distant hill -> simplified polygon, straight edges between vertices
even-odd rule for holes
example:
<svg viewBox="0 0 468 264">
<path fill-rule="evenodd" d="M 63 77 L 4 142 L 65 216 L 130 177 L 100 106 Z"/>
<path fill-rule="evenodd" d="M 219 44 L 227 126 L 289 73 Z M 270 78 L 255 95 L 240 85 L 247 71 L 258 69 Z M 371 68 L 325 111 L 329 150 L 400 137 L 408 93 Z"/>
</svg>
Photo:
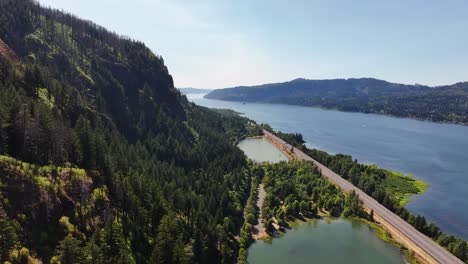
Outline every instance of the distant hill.
<svg viewBox="0 0 468 264">
<path fill-rule="evenodd" d="M 438 87 L 432 87 L 421 85 L 413 85 L 399 84 L 371 78 L 363 78 L 359 79 L 342 79 L 318 80 L 296 79 L 288 82 L 267 84 L 255 86 L 245 86 L 215 90 L 205 96 L 206 98 L 230 101 L 277 103 L 308 106 L 317 106 L 345 111 L 386 114 L 401 117 L 408 117 L 429 120 L 439 122 L 446 122 L 468 124 L 468 82 Z"/>
<path fill-rule="evenodd" d="M 177 88 L 184 94 L 202 94 L 209 93 L 214 90 L 210 89 L 205 89 L 189 88 Z"/>
</svg>

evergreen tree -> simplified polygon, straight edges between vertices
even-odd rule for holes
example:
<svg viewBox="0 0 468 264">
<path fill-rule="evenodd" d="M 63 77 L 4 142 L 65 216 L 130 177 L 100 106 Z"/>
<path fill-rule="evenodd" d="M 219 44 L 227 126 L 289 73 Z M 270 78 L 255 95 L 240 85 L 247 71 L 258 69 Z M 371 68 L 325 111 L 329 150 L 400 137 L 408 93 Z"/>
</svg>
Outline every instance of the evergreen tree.
<svg viewBox="0 0 468 264">
<path fill-rule="evenodd" d="M 0 217 L 3 219 L 0 219 L 0 262 L 2 263 L 8 260 L 9 256 L 9 251 L 16 245 L 18 237 L 12 225 L 2 216 L 0 211 Z"/>
<path fill-rule="evenodd" d="M 85 263 L 85 257 L 81 243 L 78 239 L 68 236 L 63 240 L 61 241 L 57 247 L 56 252 L 57 259 L 59 260 L 61 264 L 78 264 Z"/>
</svg>

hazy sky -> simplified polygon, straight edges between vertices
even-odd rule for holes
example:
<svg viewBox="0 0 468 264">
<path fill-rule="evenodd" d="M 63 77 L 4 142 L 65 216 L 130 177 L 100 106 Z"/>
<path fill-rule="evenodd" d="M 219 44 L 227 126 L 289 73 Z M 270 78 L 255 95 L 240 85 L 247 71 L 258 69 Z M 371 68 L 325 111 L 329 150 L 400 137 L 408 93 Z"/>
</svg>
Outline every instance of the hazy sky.
<svg viewBox="0 0 468 264">
<path fill-rule="evenodd" d="M 312 79 L 362 77 L 374 77 L 396 82 L 435 85 L 448 84 L 460 81 L 468 81 L 468 0 L 305 0 L 301 1 L 249 0 L 39 0 L 45 5 L 68 11 L 119 33 L 145 42 L 155 53 L 162 55 L 178 87 L 216 88 L 284 81 L 300 77 Z"/>
</svg>

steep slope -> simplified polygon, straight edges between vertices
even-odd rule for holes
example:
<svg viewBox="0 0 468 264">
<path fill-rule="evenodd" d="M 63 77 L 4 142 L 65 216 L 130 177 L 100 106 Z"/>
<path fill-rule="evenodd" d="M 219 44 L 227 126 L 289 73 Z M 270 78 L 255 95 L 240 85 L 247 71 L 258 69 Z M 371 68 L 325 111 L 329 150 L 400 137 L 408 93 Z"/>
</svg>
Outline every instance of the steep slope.
<svg viewBox="0 0 468 264">
<path fill-rule="evenodd" d="M 459 123 L 468 124 L 468 83 L 458 83 L 453 85 L 438 87 L 431 87 L 419 85 L 408 85 L 392 83 L 375 79 L 364 78 L 360 79 L 312 80 L 298 79 L 289 82 L 269 84 L 249 87 L 239 87 L 216 90 L 205 96 L 205 98 L 233 101 L 277 103 L 310 106 L 319 106 L 327 108 L 333 108 L 343 111 L 349 111 L 386 114 L 402 117 L 408 117 L 424 119 L 435 121 Z"/>
<path fill-rule="evenodd" d="M 0 262 L 9 261 L 13 263 L 38 262 L 69 263 L 70 258 L 75 263 L 200 263 L 231 262 L 235 257 L 236 242 L 234 236 L 242 223 L 242 206 L 249 192 L 250 172 L 243 153 L 232 145 L 233 141 L 247 133 L 244 119 L 198 107 L 188 102 L 175 88 L 162 58 L 154 54 L 142 43 L 118 36 L 92 23 L 62 12 L 41 7 L 33 0 L 0 0 L 0 37 L 2 45 L 0 60 L 0 161 L 0 239 L 9 243 L 0 243 Z"/>
<path fill-rule="evenodd" d="M 17 63 L 19 60 L 15 52 L 7 45 L 0 39 L 0 57 L 2 57 L 2 59 L 8 60 L 11 62 Z"/>
</svg>

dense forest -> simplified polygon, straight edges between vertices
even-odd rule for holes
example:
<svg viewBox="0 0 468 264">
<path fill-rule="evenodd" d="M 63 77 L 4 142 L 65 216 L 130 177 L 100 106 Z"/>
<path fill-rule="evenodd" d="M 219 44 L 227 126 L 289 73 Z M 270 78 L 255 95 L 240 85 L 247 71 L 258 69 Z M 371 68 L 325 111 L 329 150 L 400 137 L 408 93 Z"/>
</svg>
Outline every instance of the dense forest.
<svg viewBox="0 0 468 264">
<path fill-rule="evenodd" d="M 235 238 L 243 224 L 243 208 L 250 192 L 251 169 L 244 155 L 233 143 L 240 138 L 256 132 L 249 129 L 248 121 L 230 112 L 214 111 L 191 104 L 175 87 L 163 60 L 140 42 L 119 36 L 93 23 L 59 11 L 42 7 L 33 0 L 0 0 L 0 263 L 230 263 L 236 260 L 238 243 Z"/>
<path fill-rule="evenodd" d="M 349 181 L 379 202 L 390 210 L 394 212 L 421 232 L 434 240 L 451 252 L 460 259 L 468 263 L 468 243 L 462 239 L 443 233 L 438 226 L 433 223 L 429 223 L 424 216 L 411 214 L 403 205 L 399 196 L 399 192 L 415 193 L 414 186 L 397 175 L 374 165 L 370 165 L 360 164 L 357 160 L 353 160 L 351 156 L 342 154 L 332 155 L 320 150 L 307 148 L 301 134 L 290 134 L 278 132 L 274 132 L 279 137 L 298 148 L 311 157 L 326 166 L 345 179 Z M 267 126 L 263 126 L 267 129 L 272 130 Z"/>
<path fill-rule="evenodd" d="M 287 221 L 297 218 L 308 217 L 316 217 L 319 211 L 328 212 L 329 215 L 337 217 L 340 216 L 348 217 L 353 216 L 361 217 L 366 219 L 370 217 L 364 210 L 361 202 L 355 193 L 351 193 L 347 196 L 339 189 L 322 176 L 317 167 L 305 161 L 293 161 L 288 163 L 284 162 L 266 166 L 265 171 L 265 177 L 263 182 L 267 191 L 267 194 L 262 211 L 267 230 L 273 233 L 273 221 L 282 227 L 287 226 Z"/>
<path fill-rule="evenodd" d="M 408 85 L 392 83 L 376 79 L 364 78 L 359 79 L 310 80 L 304 79 L 298 79 L 282 83 L 277 83 L 248 87 L 247 86 L 215 90 L 205 96 L 207 98 L 232 101 L 277 103 L 308 106 L 317 106 L 344 111 L 385 114 L 400 117 L 406 117 L 422 119 L 440 122 L 448 122 L 464 124 L 468 124 L 468 82 L 438 87 L 431 87 L 420 85 Z"/>
<path fill-rule="evenodd" d="M 237 264 L 242 264 L 247 263 L 247 252 L 249 247 L 254 241 L 252 234 L 254 230 L 254 225 L 258 223 L 259 212 L 259 208 L 257 207 L 258 191 L 259 191 L 258 187 L 264 176 L 265 172 L 262 164 L 252 164 L 251 171 L 251 184 L 250 193 L 246 204 L 244 208 L 244 218 L 245 220 L 240 232 L 239 239 L 239 250 L 238 255 Z"/>
</svg>

